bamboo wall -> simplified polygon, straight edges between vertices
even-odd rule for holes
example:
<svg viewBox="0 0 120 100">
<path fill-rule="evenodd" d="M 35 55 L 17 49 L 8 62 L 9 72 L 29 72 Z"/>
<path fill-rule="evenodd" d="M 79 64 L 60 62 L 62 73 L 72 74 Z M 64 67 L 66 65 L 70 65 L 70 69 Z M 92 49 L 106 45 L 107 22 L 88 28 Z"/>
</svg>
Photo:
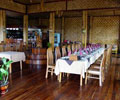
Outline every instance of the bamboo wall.
<svg viewBox="0 0 120 100">
<path fill-rule="evenodd" d="M 7 17 L 6 20 L 7 20 L 6 25 L 10 27 L 11 25 L 11 27 L 14 26 L 12 27 L 17 26 L 22 26 L 23 24 L 23 19 L 20 19 Z"/>
<path fill-rule="evenodd" d="M 56 18 L 55 25 L 55 32 L 57 33 L 61 33 L 62 29 L 62 19 L 60 18 Z"/>
<path fill-rule="evenodd" d="M 63 38 L 69 40 L 74 41 L 81 41 L 82 39 L 81 31 L 82 27 L 82 17 L 70 17 L 72 18 L 66 17 L 64 23 L 65 21 L 64 30 L 64 35 L 66 36 Z M 49 27 L 48 28 L 49 24 L 49 19 L 39 19 L 35 20 L 37 19 L 31 19 L 33 20 L 29 20 L 29 25 L 32 26 L 47 26 L 46 30 L 50 30 L 48 29 Z M 56 18 L 55 21 L 55 32 L 58 33 L 62 33 L 62 18 L 60 17 L 61 18 Z M 44 28 L 43 32 L 45 30 Z"/>
<path fill-rule="evenodd" d="M 44 18 L 46 19 L 42 18 L 38 18 L 34 19 L 29 19 L 29 26 L 32 27 L 37 27 L 41 28 L 44 33 L 46 33 L 49 29 L 49 19 Z"/>
<path fill-rule="evenodd" d="M 72 17 L 70 18 L 65 18 L 65 38 L 66 40 L 77 41 L 81 41 L 82 39 L 82 35 L 81 31 L 82 27 L 82 17 Z"/>
<path fill-rule="evenodd" d="M 107 16 L 109 17 L 91 17 L 90 22 L 91 23 L 90 26 L 90 42 L 95 43 L 110 44 L 117 44 L 119 33 L 119 17 L 115 16 L 110 16 L 112 17 Z"/>
<path fill-rule="evenodd" d="M 44 26 L 49 27 L 49 19 L 39 19 L 39 25 L 43 25 Z"/>
<path fill-rule="evenodd" d="M 37 19 L 30 19 L 29 22 L 29 26 L 33 26 L 33 27 L 37 26 L 46 27 L 43 29 L 48 30 L 49 30 L 49 19 L 45 19 L 41 18 L 43 19 L 39 18 Z M 61 23 L 62 25 L 62 19 L 60 18 L 56 18 L 55 21 L 55 32 L 57 33 L 61 33 L 61 27 L 62 29 Z"/>
<path fill-rule="evenodd" d="M 34 19 L 30 19 L 32 20 L 29 20 L 29 26 L 32 26 L 30 27 L 34 26 L 38 26 L 39 24 L 39 20 L 37 19 L 38 20 Z"/>
</svg>

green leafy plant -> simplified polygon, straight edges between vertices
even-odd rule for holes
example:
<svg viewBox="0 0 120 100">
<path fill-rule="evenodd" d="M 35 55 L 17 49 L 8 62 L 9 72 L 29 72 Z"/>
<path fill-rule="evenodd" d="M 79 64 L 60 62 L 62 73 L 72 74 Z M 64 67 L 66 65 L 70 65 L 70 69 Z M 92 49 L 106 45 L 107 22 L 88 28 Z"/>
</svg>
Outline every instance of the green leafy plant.
<svg viewBox="0 0 120 100">
<path fill-rule="evenodd" d="M 48 48 L 51 47 L 51 43 L 49 41 L 47 44 Z"/>
<path fill-rule="evenodd" d="M 0 85 L 5 85 L 8 81 L 8 77 L 9 73 L 8 68 L 9 70 L 10 65 L 13 61 L 12 60 L 8 61 L 7 60 L 4 56 L 2 59 L 2 61 L 3 63 L 1 67 L 0 68 Z"/>
</svg>

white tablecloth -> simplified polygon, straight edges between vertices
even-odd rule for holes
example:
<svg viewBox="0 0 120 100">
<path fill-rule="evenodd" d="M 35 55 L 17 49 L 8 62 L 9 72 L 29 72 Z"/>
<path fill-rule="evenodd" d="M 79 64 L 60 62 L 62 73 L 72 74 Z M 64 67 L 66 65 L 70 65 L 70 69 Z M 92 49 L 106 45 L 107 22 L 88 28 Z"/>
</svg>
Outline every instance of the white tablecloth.
<svg viewBox="0 0 120 100">
<path fill-rule="evenodd" d="M 74 62 L 70 65 L 63 59 L 62 58 L 57 60 L 56 63 L 55 70 L 55 74 L 58 75 L 59 75 L 60 72 L 62 72 L 74 74 L 79 74 L 83 76 L 83 79 L 85 77 L 85 73 L 86 71 L 90 66 L 92 64 L 104 53 L 104 48 L 99 48 L 99 49 L 89 55 L 86 56 L 80 60 L 76 61 L 72 61 Z M 88 57 L 89 59 L 90 60 L 87 59 Z"/>
<path fill-rule="evenodd" d="M 16 52 L 12 51 L 9 51 L 5 52 L 0 52 L 0 58 L 3 58 L 4 57 L 8 59 L 14 61 L 12 62 L 25 61 L 25 53 L 23 52 Z"/>
</svg>

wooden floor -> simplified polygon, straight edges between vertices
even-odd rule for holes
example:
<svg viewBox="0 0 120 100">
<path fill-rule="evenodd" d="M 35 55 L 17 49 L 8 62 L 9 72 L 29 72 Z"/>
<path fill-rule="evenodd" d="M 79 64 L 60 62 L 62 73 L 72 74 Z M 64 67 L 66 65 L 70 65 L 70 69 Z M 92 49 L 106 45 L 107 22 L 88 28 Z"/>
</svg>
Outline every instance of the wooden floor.
<svg viewBox="0 0 120 100">
<path fill-rule="evenodd" d="M 66 78 L 66 77 L 63 79 L 61 84 L 58 82 L 56 76 L 52 77 L 53 78 L 49 77 L 48 79 L 45 79 L 45 66 L 29 66 L 24 64 L 23 68 L 23 72 L 20 72 L 18 68 L 19 68 L 19 64 L 14 64 L 13 67 L 18 70 L 13 70 L 13 74 L 10 77 L 10 84 L 8 93 L 0 97 L 0 100 L 120 100 L 120 58 L 115 58 L 114 56 L 111 68 L 109 70 L 108 74 L 106 75 L 106 79 L 102 87 L 99 87 L 99 85 L 98 80 L 93 80 L 91 79 L 89 80 L 87 85 L 83 85 L 81 88 L 79 85 L 79 77 L 81 76 L 75 75 L 70 75 L 69 79 Z"/>
</svg>

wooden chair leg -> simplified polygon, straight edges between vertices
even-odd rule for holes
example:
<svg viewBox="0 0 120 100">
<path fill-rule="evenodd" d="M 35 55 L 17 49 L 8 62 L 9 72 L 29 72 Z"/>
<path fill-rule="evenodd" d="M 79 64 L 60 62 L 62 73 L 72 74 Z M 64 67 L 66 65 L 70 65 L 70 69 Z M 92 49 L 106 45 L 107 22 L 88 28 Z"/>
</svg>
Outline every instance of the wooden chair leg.
<svg viewBox="0 0 120 100">
<path fill-rule="evenodd" d="M 99 75 L 99 85 L 102 86 L 102 77 L 103 76 Z"/>
<path fill-rule="evenodd" d="M 59 82 L 59 76 L 58 74 L 57 79 Z"/>
<path fill-rule="evenodd" d="M 101 74 L 102 80 L 103 83 L 105 79 L 105 75 L 103 71 L 102 72 L 102 76 Z"/>
<path fill-rule="evenodd" d="M 51 69 L 51 70 L 50 73 L 51 71 L 51 76 L 53 76 L 53 69 Z"/>
<path fill-rule="evenodd" d="M 53 68 L 52 71 L 52 75 L 53 77 L 54 70 Z"/>
<path fill-rule="evenodd" d="M 68 78 L 70 74 L 68 72 L 67 74 L 67 78 Z"/>
<path fill-rule="evenodd" d="M 45 78 L 48 78 L 48 67 L 46 70 L 46 74 Z"/>
<path fill-rule="evenodd" d="M 80 86 L 82 86 L 82 74 L 80 77 Z"/>
<path fill-rule="evenodd" d="M 62 77 L 65 77 L 65 73 L 61 74 L 64 76 Z"/>
<path fill-rule="evenodd" d="M 88 72 L 86 72 L 85 84 L 87 84 Z"/>
</svg>

